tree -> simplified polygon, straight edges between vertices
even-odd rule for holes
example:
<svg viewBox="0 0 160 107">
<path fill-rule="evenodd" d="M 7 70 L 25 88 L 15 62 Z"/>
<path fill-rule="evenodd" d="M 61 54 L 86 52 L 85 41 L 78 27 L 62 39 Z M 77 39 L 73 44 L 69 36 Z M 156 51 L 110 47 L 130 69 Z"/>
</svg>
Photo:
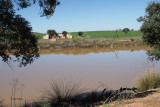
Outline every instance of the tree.
<svg viewBox="0 0 160 107">
<path fill-rule="evenodd" d="M 10 61 L 16 61 L 20 63 L 20 66 L 26 66 L 27 64 L 31 64 L 35 59 L 39 57 L 37 44 L 37 40 L 33 34 L 32 36 L 31 30 L 32 32 L 32 27 L 31 27 L 29 22 L 19 15 L 16 15 L 15 12 L 14 5 L 12 4 L 17 4 L 18 8 L 18 10 L 21 9 L 26 8 L 37 2 L 41 8 L 40 14 L 42 15 L 40 16 L 45 16 L 48 18 L 53 15 L 54 12 L 57 5 L 59 5 L 59 4 L 58 0 L 1 0 L 0 3 L 0 56 L 2 57 L 2 61 L 6 62 L 10 67 Z M 14 59 L 9 55 L 12 55 L 10 54 L 15 55 L 16 59 Z"/>
<path fill-rule="evenodd" d="M 5 1 L 9 2 L 13 4 L 13 1 L 16 5 L 17 3 L 18 9 L 18 10 L 23 9 L 29 7 L 33 4 L 37 4 L 36 3 L 40 6 L 40 16 L 44 16 L 48 17 L 48 18 L 52 16 L 55 11 L 56 6 L 60 4 L 59 0 L 4 0 L 0 2 L 5 2 Z"/>
<path fill-rule="evenodd" d="M 154 1 L 149 3 L 146 9 L 146 12 L 143 18 L 142 16 L 137 19 L 138 22 L 142 22 L 142 27 L 141 25 L 140 31 L 141 31 L 143 35 L 142 38 L 144 42 L 145 43 L 150 46 L 154 48 L 146 53 L 148 54 L 150 60 L 159 60 L 160 58 L 160 2 L 156 1 Z"/>
<path fill-rule="evenodd" d="M 67 37 L 68 32 L 67 31 L 63 31 L 62 33 L 65 38 Z"/>
<path fill-rule="evenodd" d="M 51 37 L 54 36 L 56 34 L 57 34 L 55 30 L 48 30 L 47 33 L 49 35 L 49 39 L 53 38 Z"/>
<path fill-rule="evenodd" d="M 79 33 L 78 31 L 78 36 L 82 36 L 83 34 L 84 33 L 80 31 Z"/>
<path fill-rule="evenodd" d="M 119 31 L 124 31 L 121 29 L 119 29 Z"/>
<path fill-rule="evenodd" d="M 124 27 L 123 32 L 125 32 L 126 35 L 130 30 L 129 28 L 125 28 Z"/>
<path fill-rule="evenodd" d="M 142 26 L 141 26 L 140 30 L 143 34 L 143 38 L 142 36 L 144 42 L 148 45 L 152 47 L 156 47 L 155 46 L 160 44 L 160 2 L 152 1 L 154 2 L 151 2 L 149 3 L 147 8 L 146 9 L 146 13 L 143 18 L 142 16 L 137 19 L 137 21 L 142 22 Z"/>
</svg>

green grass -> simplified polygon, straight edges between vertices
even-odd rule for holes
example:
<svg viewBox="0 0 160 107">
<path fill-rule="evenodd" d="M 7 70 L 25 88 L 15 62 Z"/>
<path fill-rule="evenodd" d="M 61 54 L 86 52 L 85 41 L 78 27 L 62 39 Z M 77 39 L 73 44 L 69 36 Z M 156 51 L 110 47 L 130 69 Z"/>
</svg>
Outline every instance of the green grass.
<svg viewBox="0 0 160 107">
<path fill-rule="evenodd" d="M 88 32 L 83 32 L 83 37 L 91 36 L 89 37 L 93 38 L 114 38 L 116 34 L 116 32 L 114 31 L 86 31 Z M 125 32 L 119 31 L 118 34 L 119 38 L 134 37 L 141 37 L 142 35 L 143 34 L 139 31 L 131 31 L 127 34 L 123 33 Z M 70 34 L 74 36 L 72 37 L 77 37 L 77 34 L 79 33 L 75 32 L 71 32 Z"/>
<path fill-rule="evenodd" d="M 47 34 L 45 33 L 33 33 L 38 39 L 42 39 L 43 36 Z"/>
</svg>

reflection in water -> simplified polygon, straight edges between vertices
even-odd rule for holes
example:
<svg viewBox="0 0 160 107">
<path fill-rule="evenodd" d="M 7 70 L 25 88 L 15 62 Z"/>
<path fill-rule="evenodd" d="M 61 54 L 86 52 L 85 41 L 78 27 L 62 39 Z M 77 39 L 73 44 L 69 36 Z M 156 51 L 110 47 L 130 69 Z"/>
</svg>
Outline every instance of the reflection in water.
<svg viewBox="0 0 160 107">
<path fill-rule="evenodd" d="M 91 48 L 59 48 L 55 49 L 51 48 L 47 49 L 40 49 L 39 52 L 41 55 L 44 54 L 60 54 L 71 55 L 69 54 L 76 55 L 80 55 L 84 54 L 82 55 L 93 53 L 109 52 L 115 52 L 117 54 L 118 51 L 125 51 L 127 50 L 132 51 L 147 50 L 151 49 L 150 47 L 142 46 L 133 46 L 135 47 L 131 46 L 125 46 L 120 48 L 118 47 L 110 48 L 108 47 L 104 48 L 106 47 Z"/>
<path fill-rule="evenodd" d="M 42 87 L 44 87 L 49 84 L 49 81 L 66 78 L 71 78 L 71 79 L 80 81 L 82 84 L 82 86 L 89 90 L 95 89 L 100 85 L 99 83 L 107 85 L 110 89 L 117 89 L 121 87 L 133 87 L 136 77 L 143 73 L 146 69 L 150 68 L 154 65 L 156 70 L 160 70 L 160 66 L 158 66 L 159 62 L 149 62 L 147 54 L 146 56 L 146 51 L 140 50 L 142 51 L 121 51 L 111 52 L 107 52 L 108 50 L 104 48 L 101 48 L 100 51 L 86 49 L 81 50 L 77 49 L 80 53 L 76 52 L 75 54 L 76 50 L 66 50 L 68 49 L 60 50 L 54 50 L 46 52 L 41 49 L 40 53 L 42 54 L 41 57 L 32 64 L 24 68 L 20 68 L 14 65 L 18 63 L 13 63 L 14 68 L 15 72 L 9 69 L 6 63 L 0 62 L 0 83 L 1 87 L 0 92 L 0 96 L 5 99 L 6 103 L 10 104 L 10 101 L 12 93 L 13 85 L 10 85 L 13 79 L 18 77 L 21 83 L 25 84 L 25 88 L 23 88 L 23 98 L 22 102 L 30 100 L 37 99 L 41 94 Z M 16 94 L 17 97 L 22 96 L 17 93 Z M 93 51 L 97 51 L 94 54 Z"/>
<path fill-rule="evenodd" d="M 4 100 L 0 98 L 0 107 L 3 107 L 4 106 L 3 103 Z"/>
<path fill-rule="evenodd" d="M 39 55 L 37 45 L 33 44 L 30 43 L 29 45 L 24 43 L 19 43 L 21 44 L 16 43 L 9 46 L 8 47 L 9 44 L 7 43 L 5 44 L 0 44 L 0 56 L 2 59 L 2 61 L 6 63 L 11 67 L 13 61 L 14 62 L 18 62 L 20 67 L 24 66 L 24 67 L 28 65 L 29 64 L 33 63 L 35 59 L 38 59 Z M 13 55 L 14 55 L 14 57 L 10 56 Z M 6 44 L 7 46 L 5 46 Z"/>
<path fill-rule="evenodd" d="M 116 51 L 114 52 L 117 59 L 118 61 L 118 51 Z"/>
<path fill-rule="evenodd" d="M 10 88 L 12 89 L 11 92 L 11 107 L 16 107 L 17 105 L 17 100 L 18 102 L 19 107 L 23 106 L 22 105 L 23 96 L 22 98 L 24 86 L 24 84 L 21 84 L 19 80 L 16 78 L 15 80 L 14 78 L 11 84 L 12 87 Z"/>
<path fill-rule="evenodd" d="M 160 49 L 159 48 L 155 48 L 151 50 L 148 50 L 147 52 L 148 58 L 152 61 L 157 60 L 155 61 L 159 61 L 160 59 Z"/>
</svg>

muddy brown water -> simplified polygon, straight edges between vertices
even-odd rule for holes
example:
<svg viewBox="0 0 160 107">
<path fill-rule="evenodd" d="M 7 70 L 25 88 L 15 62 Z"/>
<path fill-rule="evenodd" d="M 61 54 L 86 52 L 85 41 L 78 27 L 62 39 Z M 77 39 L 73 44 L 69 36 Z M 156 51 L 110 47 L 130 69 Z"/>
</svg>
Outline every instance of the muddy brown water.
<svg viewBox="0 0 160 107">
<path fill-rule="evenodd" d="M 131 87 L 135 86 L 135 82 L 136 78 L 148 69 L 155 68 L 158 72 L 160 69 L 160 65 L 159 67 L 160 62 L 151 62 L 148 58 L 146 53 L 147 47 L 137 47 L 135 48 L 131 47 L 125 48 L 127 47 L 119 49 L 97 48 L 72 49 L 41 49 L 40 51 L 41 57 L 32 64 L 25 67 L 19 68 L 17 63 L 12 63 L 14 71 L 9 68 L 8 65 L 1 61 L 0 64 L 0 99 L 5 99 L 5 104 L 10 105 L 10 101 L 11 97 L 13 80 L 16 78 L 18 79 L 20 84 L 23 84 L 23 88 L 17 85 L 16 98 L 20 97 L 22 91 L 22 99 L 23 97 L 22 104 L 25 101 L 32 101 L 36 99 L 39 99 L 42 94 L 41 92 L 43 88 L 49 85 L 50 81 L 59 79 L 63 80 L 67 78 L 73 81 L 80 81 L 83 87 L 84 87 L 88 90 L 94 90 L 103 83 L 107 87 L 110 89 L 117 89 L 121 87 Z M 103 90 L 102 86 L 99 90 Z M 18 102 L 20 101 L 15 101 Z"/>
</svg>

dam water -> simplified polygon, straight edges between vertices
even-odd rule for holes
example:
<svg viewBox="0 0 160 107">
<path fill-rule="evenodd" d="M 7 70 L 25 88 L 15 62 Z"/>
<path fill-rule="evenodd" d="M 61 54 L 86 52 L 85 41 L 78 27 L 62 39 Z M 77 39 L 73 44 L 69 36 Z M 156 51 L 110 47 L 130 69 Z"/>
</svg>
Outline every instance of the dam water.
<svg viewBox="0 0 160 107">
<path fill-rule="evenodd" d="M 5 63 L 1 61 L 0 64 L 0 100 L 4 98 L 4 103 L 9 105 L 11 101 L 12 90 L 13 86 L 13 83 L 16 79 L 18 82 L 17 89 L 15 93 L 17 98 L 22 97 L 23 99 L 21 103 L 24 103 L 24 101 L 30 101 L 38 99 L 42 96 L 42 92 L 43 88 L 48 86 L 50 83 L 52 81 L 69 79 L 73 81 L 79 81 L 83 87 L 89 90 L 95 90 L 100 84 L 104 84 L 109 89 L 118 89 L 121 87 L 135 87 L 135 82 L 138 76 L 142 74 L 149 69 L 154 69 L 158 72 L 160 72 L 160 65 L 159 67 L 160 61 L 152 62 L 149 60 L 145 50 L 141 49 L 137 50 L 115 50 L 109 51 L 106 49 L 100 49 L 101 51 L 87 49 L 81 50 L 79 49 L 75 50 L 71 50 L 59 50 L 55 51 L 45 50 L 41 50 L 40 54 L 41 54 L 39 59 L 35 60 L 32 64 L 25 67 L 18 67 L 18 63 L 12 63 L 13 70 Z M 102 91 L 102 87 L 98 89 Z"/>
</svg>

